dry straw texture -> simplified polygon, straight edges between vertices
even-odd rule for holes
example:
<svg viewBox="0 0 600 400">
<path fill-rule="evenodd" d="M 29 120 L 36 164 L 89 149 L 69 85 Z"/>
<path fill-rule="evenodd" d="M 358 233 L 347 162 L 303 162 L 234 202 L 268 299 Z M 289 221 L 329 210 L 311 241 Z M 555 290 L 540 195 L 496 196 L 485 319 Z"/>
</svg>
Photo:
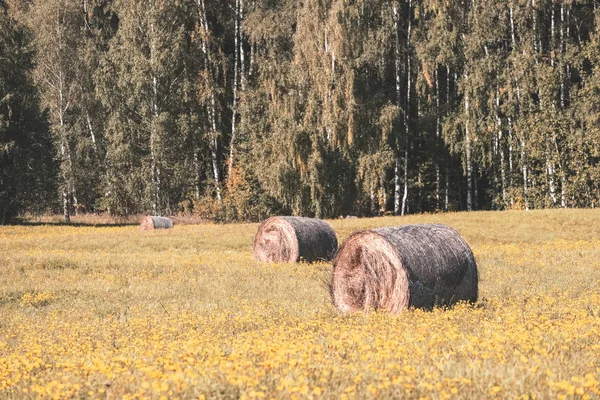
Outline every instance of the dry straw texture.
<svg viewBox="0 0 600 400">
<path fill-rule="evenodd" d="M 165 229 L 169 229 L 173 228 L 173 221 L 167 217 L 153 216 L 147 216 L 142 219 L 140 226 L 141 230 Z"/>
<path fill-rule="evenodd" d="M 331 294 L 334 305 L 343 312 L 373 309 L 383 309 L 392 312 L 398 312 L 410 306 L 421 308 L 430 308 L 436 305 L 451 305 L 462 300 L 476 302 L 478 294 L 478 278 L 476 262 L 468 243 L 453 229 L 445 225 L 435 224 L 424 224 L 381 228 L 354 233 L 342 245 L 334 262 Z"/>
<path fill-rule="evenodd" d="M 286 216 L 269 218 L 260 225 L 254 240 L 254 255 L 256 260 L 271 262 L 296 262 L 302 259 L 309 262 L 321 260 L 332 260 L 338 245 L 336 234 L 330 224 L 322 220 L 311 218 Z"/>
</svg>

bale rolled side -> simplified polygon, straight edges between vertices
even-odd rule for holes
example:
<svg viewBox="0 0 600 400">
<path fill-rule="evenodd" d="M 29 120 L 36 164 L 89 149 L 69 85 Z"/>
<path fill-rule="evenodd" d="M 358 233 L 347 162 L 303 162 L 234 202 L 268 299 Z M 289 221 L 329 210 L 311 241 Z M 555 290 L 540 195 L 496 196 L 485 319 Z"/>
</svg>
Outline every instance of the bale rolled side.
<svg viewBox="0 0 600 400">
<path fill-rule="evenodd" d="M 140 228 L 143 230 L 164 229 L 168 229 L 173 228 L 173 222 L 170 218 L 157 216 L 147 216 L 141 220 Z"/>
<path fill-rule="evenodd" d="M 256 260 L 270 262 L 296 262 L 302 259 L 309 262 L 321 260 L 331 260 L 336 252 L 338 244 L 336 235 L 330 224 L 322 220 L 302 217 L 280 216 L 267 219 L 260 225 L 254 240 L 254 256 Z"/>
<path fill-rule="evenodd" d="M 383 309 L 393 312 L 398 312 L 408 307 L 430 308 L 436 305 L 451 305 L 462 300 L 476 302 L 478 295 L 478 273 L 474 256 L 467 242 L 453 229 L 445 225 L 436 224 L 393 226 L 354 233 L 342 244 L 334 261 L 332 276 L 331 296 L 334 306 L 343 312 L 373 309 Z"/>
</svg>

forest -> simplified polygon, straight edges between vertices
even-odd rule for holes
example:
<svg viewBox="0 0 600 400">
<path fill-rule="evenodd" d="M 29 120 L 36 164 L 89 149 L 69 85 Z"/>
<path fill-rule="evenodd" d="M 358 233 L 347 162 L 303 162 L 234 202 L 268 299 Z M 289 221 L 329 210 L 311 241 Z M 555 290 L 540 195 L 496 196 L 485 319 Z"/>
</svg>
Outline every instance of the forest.
<svg viewBox="0 0 600 400">
<path fill-rule="evenodd" d="M 80 213 L 177 215 L 193 214 L 217 221 L 255 221 L 275 213 L 334 218 L 344 215 L 400 215 L 441 211 L 596 207 L 600 199 L 600 14 L 597 0 L 108 0 L 0 0 L 0 224 L 26 214 L 61 213 L 66 221 Z"/>
</svg>

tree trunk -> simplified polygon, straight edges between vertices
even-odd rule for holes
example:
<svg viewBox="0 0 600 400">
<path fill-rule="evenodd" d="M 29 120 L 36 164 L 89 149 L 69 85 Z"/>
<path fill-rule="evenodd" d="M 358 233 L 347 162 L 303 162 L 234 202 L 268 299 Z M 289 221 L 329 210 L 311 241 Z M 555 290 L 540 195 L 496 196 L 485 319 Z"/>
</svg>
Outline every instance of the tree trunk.
<svg viewBox="0 0 600 400">
<path fill-rule="evenodd" d="M 509 9 L 510 20 L 511 30 L 511 36 L 512 50 L 514 51 L 516 48 L 516 31 L 515 29 L 513 8 L 512 5 Z"/>
<path fill-rule="evenodd" d="M 219 202 L 222 202 L 221 191 L 221 180 L 219 171 L 218 154 L 218 133 L 216 123 L 216 104 L 214 84 L 215 75 L 212 64 L 212 57 L 210 49 L 205 38 L 201 38 L 201 45 L 202 51 L 205 57 L 205 64 L 210 80 L 209 88 L 210 92 L 207 108 L 207 114 L 210 128 L 209 139 L 209 146 L 211 154 L 212 170 L 214 179 L 216 195 Z M 208 30 L 208 25 L 204 0 L 195 0 L 199 10 L 199 21 L 201 29 L 207 34 Z"/>
<path fill-rule="evenodd" d="M 69 200 L 68 195 L 66 189 L 63 189 L 62 194 L 63 211 L 64 221 L 66 223 L 70 223 L 70 211 Z"/>
<path fill-rule="evenodd" d="M 407 65 L 407 82 L 406 95 L 405 118 L 406 137 L 405 138 L 404 165 L 404 189 L 403 193 L 401 215 L 405 215 L 407 210 L 408 188 L 408 167 L 409 147 L 411 131 L 410 126 L 411 122 L 410 117 L 410 110 L 412 79 L 411 75 L 412 71 L 411 45 L 412 21 L 412 0 L 408 0 L 408 13 L 407 17 L 408 21 L 406 43 Z"/>
<path fill-rule="evenodd" d="M 500 115 L 500 95 L 497 89 L 496 96 L 496 115 L 498 132 L 497 139 L 497 150 L 500 156 L 500 162 L 501 188 L 503 207 L 506 207 L 506 180 L 505 161 L 505 157 L 504 150 L 502 142 L 503 135 L 502 128 L 502 123 Z"/>
<path fill-rule="evenodd" d="M 61 150 L 61 163 L 66 163 L 66 166 L 62 166 L 63 183 L 64 187 L 62 193 L 63 211 L 65 224 L 70 222 L 71 208 L 71 199 L 76 200 L 75 192 L 73 186 L 73 171 L 72 160 L 66 133 L 66 128 L 63 116 L 67 109 L 63 105 L 62 79 L 61 78 L 59 93 L 59 106 L 58 110 Z"/>
<path fill-rule="evenodd" d="M 569 66 L 565 59 L 565 53 L 566 49 L 565 44 L 565 24 L 566 26 L 566 34 L 568 37 L 569 31 L 569 27 L 568 22 L 565 23 L 565 6 L 563 2 L 561 5 L 561 39 L 560 48 L 561 56 L 560 79 L 561 105 L 561 109 L 564 110 L 566 106 L 567 88 L 567 81 L 569 78 Z M 561 207 L 566 208 L 566 172 L 562 160 L 560 160 L 561 156 L 558 150 L 558 144 L 555 136 L 554 140 L 557 152 L 557 157 L 559 157 L 559 165 L 561 169 Z M 565 75 L 565 66 L 567 70 Z"/>
<path fill-rule="evenodd" d="M 252 43 L 250 47 L 250 56 L 249 67 L 249 71 L 248 75 L 251 76 L 253 76 L 254 72 L 254 63 L 256 48 L 256 44 L 254 43 Z"/>
<path fill-rule="evenodd" d="M 399 17 L 398 3 L 394 1 L 393 10 L 393 16 L 395 35 L 394 51 L 395 59 L 395 81 L 396 103 L 399 108 L 401 105 L 401 96 L 400 57 L 400 46 Z M 396 128 L 396 147 L 395 151 L 396 155 L 394 174 L 394 215 L 398 215 L 400 212 L 401 204 L 400 195 L 401 187 L 400 183 L 401 179 L 401 154 L 399 134 Z"/>
<path fill-rule="evenodd" d="M 200 166 L 199 151 L 197 148 L 195 151 L 194 149 L 193 160 L 193 165 L 195 178 L 194 181 L 194 187 L 195 199 L 199 201 L 201 194 L 201 179 L 200 172 L 201 174 Z"/>
<path fill-rule="evenodd" d="M 559 71 L 560 73 L 560 103 L 561 109 L 565 109 L 565 94 L 566 88 L 564 74 L 564 67 L 565 59 L 564 61 L 565 43 L 564 29 L 565 23 L 565 8 L 564 3 L 561 6 L 561 19 L 560 34 L 561 38 L 560 47 L 560 53 L 561 55 Z"/>
<path fill-rule="evenodd" d="M 400 210 L 400 195 L 401 187 L 400 183 L 401 175 L 400 168 L 401 170 L 401 160 L 400 153 L 401 152 L 397 151 L 396 156 L 394 172 L 394 215 L 398 215 Z M 397 148 L 399 145 L 397 143 Z"/>
<path fill-rule="evenodd" d="M 478 187 L 478 185 L 477 172 L 476 174 L 475 172 L 473 179 L 473 209 L 475 210 L 479 209 Z"/>
<path fill-rule="evenodd" d="M 159 162 L 157 158 L 161 151 L 159 143 L 159 134 L 157 131 L 156 122 L 158 121 L 160 111 L 158 101 L 159 96 L 158 89 L 158 78 L 155 74 L 154 69 L 157 63 L 156 58 L 156 53 L 155 42 L 158 34 L 155 30 L 154 19 L 154 12 L 152 12 L 150 26 L 150 57 L 152 89 L 151 111 L 152 113 L 150 128 L 150 136 L 149 140 L 151 161 L 152 206 L 153 215 L 160 215 L 161 211 L 160 174 L 160 169 Z"/>
<path fill-rule="evenodd" d="M 97 157 L 98 150 L 95 136 L 89 115 L 88 111 L 86 109 L 85 113 L 88 130 L 92 141 L 92 145 L 94 153 Z"/>
<path fill-rule="evenodd" d="M 533 45 L 534 53 L 538 54 L 537 53 L 541 52 L 541 46 L 539 42 L 538 44 L 538 19 L 535 0 L 531 0 L 531 3 L 533 15 Z M 536 58 L 536 62 L 537 64 L 537 60 Z"/>
<path fill-rule="evenodd" d="M 555 170 L 554 163 L 552 160 L 552 155 L 550 149 L 548 149 L 549 143 L 547 143 L 547 148 L 545 153 L 546 159 L 546 171 L 548 180 L 549 192 L 552 202 L 552 206 L 555 206 L 557 201 L 555 185 Z"/>
<path fill-rule="evenodd" d="M 230 140 L 228 167 L 228 174 L 227 179 L 231 180 L 233 168 L 235 153 L 236 126 L 238 110 L 238 90 L 240 74 L 240 53 L 243 49 L 241 48 L 240 27 L 240 0 L 236 0 L 235 9 L 235 34 L 234 43 L 235 53 L 234 70 L 233 93 L 232 116 L 232 132 Z"/>
<path fill-rule="evenodd" d="M 470 119 L 469 116 L 469 94 L 465 90 L 465 104 L 465 148 L 466 168 L 467 190 L 467 211 L 472 211 L 473 207 L 473 197 L 472 199 L 473 191 L 472 173 L 471 156 L 471 140 L 469 126 Z M 468 75 L 465 71 L 465 82 L 469 81 L 468 80 Z"/>
<path fill-rule="evenodd" d="M 525 206 L 525 210 L 529 211 L 528 188 L 528 165 L 525 145 L 525 141 L 521 139 L 521 161 L 522 165 L 523 183 L 523 198 Z"/>
<path fill-rule="evenodd" d="M 238 32 L 239 36 L 238 47 L 239 45 L 240 65 L 240 78 L 241 90 L 245 92 L 246 86 L 246 82 L 247 82 L 245 70 L 245 55 L 243 47 L 243 32 L 244 10 L 244 0 L 239 0 L 239 15 L 238 13 L 239 25 Z"/>
<path fill-rule="evenodd" d="M 436 91 L 435 96 L 436 100 L 436 149 L 440 142 L 441 130 L 440 102 L 439 79 L 439 75 L 438 70 L 436 65 L 435 75 L 435 79 Z M 435 161 L 435 174 L 436 178 L 435 190 L 436 206 L 436 210 L 440 210 L 440 201 L 441 197 L 440 193 L 441 189 L 440 174 L 440 165 L 438 160 L 442 156 L 439 153 L 434 155 Z"/>
<path fill-rule="evenodd" d="M 446 74 L 447 72 L 446 81 L 446 110 L 445 114 L 447 115 L 449 113 L 451 104 L 450 105 L 451 97 L 451 75 L 450 66 L 446 64 Z M 448 211 L 449 203 L 449 181 L 450 183 L 449 174 L 449 166 L 446 166 L 445 181 L 444 209 L 446 211 Z"/>
<path fill-rule="evenodd" d="M 387 194 L 385 186 L 382 181 L 380 188 L 382 195 L 382 197 L 380 209 L 380 215 L 385 215 L 385 214 L 387 210 Z"/>
<path fill-rule="evenodd" d="M 371 182 L 371 186 L 369 191 L 370 201 L 370 209 L 371 215 L 375 215 L 376 213 L 376 200 L 375 193 Z"/>
<path fill-rule="evenodd" d="M 450 179 L 449 168 L 447 165 L 446 169 L 445 178 L 445 187 L 444 206 L 444 210 L 448 212 L 449 204 L 449 187 Z"/>
</svg>

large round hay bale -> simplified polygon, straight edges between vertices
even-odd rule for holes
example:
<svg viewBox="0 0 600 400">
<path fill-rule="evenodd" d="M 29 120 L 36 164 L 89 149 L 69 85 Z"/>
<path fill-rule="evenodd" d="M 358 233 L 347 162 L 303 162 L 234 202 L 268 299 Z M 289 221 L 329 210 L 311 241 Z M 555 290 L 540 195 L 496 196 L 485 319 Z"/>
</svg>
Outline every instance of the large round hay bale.
<svg viewBox="0 0 600 400">
<path fill-rule="evenodd" d="M 430 308 L 437 305 L 451 305 L 462 300 L 476 302 L 478 295 L 478 273 L 475 258 L 467 242 L 453 229 L 445 225 L 437 224 L 424 224 L 387 227 L 357 232 L 351 235 L 341 246 L 335 259 L 332 275 L 331 292 L 332 302 L 336 308 L 343 312 L 376 309 L 382 309 L 395 313 L 411 306 L 421 308 Z"/>
<path fill-rule="evenodd" d="M 143 230 L 164 229 L 168 229 L 173 228 L 173 222 L 170 218 L 158 216 L 147 216 L 141 220 L 140 228 Z"/>
<path fill-rule="evenodd" d="M 283 216 L 267 218 L 260 226 L 254 240 L 254 255 L 256 260 L 272 262 L 296 262 L 302 259 L 309 262 L 321 260 L 330 261 L 335 254 L 338 244 L 336 235 L 331 225 L 323 220 L 312 218 Z"/>
</svg>

